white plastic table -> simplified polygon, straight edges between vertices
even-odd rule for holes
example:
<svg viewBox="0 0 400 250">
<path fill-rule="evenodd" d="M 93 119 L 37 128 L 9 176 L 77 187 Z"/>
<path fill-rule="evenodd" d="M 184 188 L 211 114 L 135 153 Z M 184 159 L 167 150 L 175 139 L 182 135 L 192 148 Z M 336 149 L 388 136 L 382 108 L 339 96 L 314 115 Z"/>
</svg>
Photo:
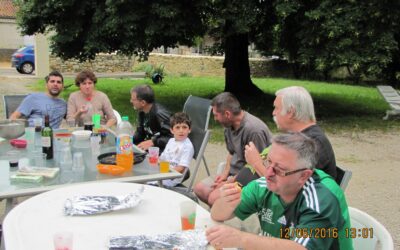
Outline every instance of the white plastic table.
<svg viewBox="0 0 400 250">
<path fill-rule="evenodd" d="M 88 216 L 64 216 L 63 211 L 63 206 L 66 199 L 78 195 L 124 195 L 140 188 L 142 184 L 126 183 L 96 183 L 77 185 L 57 189 L 37 195 L 23 202 L 10 211 L 4 220 L 3 228 L 6 250 L 23 250 L 30 249 L 53 250 L 53 234 L 60 231 L 73 231 L 73 250 L 95 250 L 108 249 L 109 236 L 145 235 L 176 232 L 181 230 L 179 203 L 190 199 L 178 193 L 162 188 L 145 185 L 141 204 L 133 208 L 103 214 Z M 208 211 L 198 205 L 197 207 L 196 228 L 204 228 L 214 224 Z"/>
</svg>

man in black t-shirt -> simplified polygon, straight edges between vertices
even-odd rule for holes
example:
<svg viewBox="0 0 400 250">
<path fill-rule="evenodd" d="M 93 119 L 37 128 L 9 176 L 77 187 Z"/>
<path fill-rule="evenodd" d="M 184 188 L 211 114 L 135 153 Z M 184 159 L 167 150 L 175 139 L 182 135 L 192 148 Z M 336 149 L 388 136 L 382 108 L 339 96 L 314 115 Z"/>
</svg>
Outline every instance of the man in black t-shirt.
<svg viewBox="0 0 400 250">
<path fill-rule="evenodd" d="M 331 144 L 321 128 L 317 125 L 315 115 L 313 101 L 311 96 L 305 88 L 297 86 L 292 86 L 278 90 L 275 94 L 276 96 L 274 103 L 273 118 L 279 130 L 283 132 L 301 132 L 311 138 L 314 139 L 317 145 L 317 163 L 315 167 L 324 171 L 335 179 L 337 174 L 335 156 Z M 261 160 L 257 151 L 249 144 L 246 148 L 246 159 L 248 163 L 256 168 L 260 164 Z"/>
<path fill-rule="evenodd" d="M 150 147 L 154 146 L 159 147 L 161 152 L 163 151 L 169 139 L 173 137 L 170 131 L 170 123 L 169 121 L 171 114 L 165 107 L 155 102 L 155 97 L 153 89 L 148 85 L 139 85 L 131 88 L 131 98 L 130 102 L 132 103 L 134 109 L 138 111 L 137 128 L 133 137 L 134 143 L 138 145 L 139 148 L 146 150 Z"/>
</svg>

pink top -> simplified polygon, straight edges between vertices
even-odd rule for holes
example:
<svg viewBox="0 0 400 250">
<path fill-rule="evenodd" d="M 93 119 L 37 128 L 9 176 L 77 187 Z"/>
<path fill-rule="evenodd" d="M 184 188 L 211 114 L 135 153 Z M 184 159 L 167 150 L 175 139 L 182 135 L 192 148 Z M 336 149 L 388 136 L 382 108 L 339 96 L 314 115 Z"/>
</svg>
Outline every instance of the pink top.
<svg viewBox="0 0 400 250">
<path fill-rule="evenodd" d="M 90 100 L 87 100 L 85 96 L 83 95 L 81 91 L 77 91 L 70 94 L 68 101 L 67 112 L 67 119 L 73 119 L 78 110 L 84 105 L 90 104 L 91 108 L 89 109 L 87 113 L 82 113 L 79 118 L 75 118 L 76 122 L 79 126 L 83 126 L 84 120 L 90 120 L 93 114 L 101 114 L 101 124 L 106 124 L 108 120 L 112 119 L 116 120 L 111 103 L 109 99 L 106 94 L 100 91 L 95 90 Z"/>
</svg>

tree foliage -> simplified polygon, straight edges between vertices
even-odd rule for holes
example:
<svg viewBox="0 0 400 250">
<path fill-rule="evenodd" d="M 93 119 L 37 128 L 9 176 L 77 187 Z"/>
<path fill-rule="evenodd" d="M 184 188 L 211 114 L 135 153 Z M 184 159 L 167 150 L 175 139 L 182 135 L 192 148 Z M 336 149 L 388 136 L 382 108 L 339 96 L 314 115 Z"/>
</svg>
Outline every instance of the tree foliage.
<svg viewBox="0 0 400 250">
<path fill-rule="evenodd" d="M 328 79 L 330 71 L 345 66 L 354 77 L 358 78 L 362 75 L 390 79 L 394 79 L 399 66 L 400 1 L 374 0 L 359 1 L 353 0 L 338 0 L 308 1 L 298 0 L 296 1 L 276 1 L 273 6 L 278 20 L 274 27 L 274 47 L 258 44 L 261 50 L 267 54 L 274 53 L 285 57 L 294 65 L 297 76 L 307 76 L 319 74 Z M 262 40 L 270 38 L 270 36 L 264 36 Z"/>
<path fill-rule="evenodd" d="M 136 0 L 131 1 L 121 0 L 89 0 L 85 1 L 75 0 L 18 0 L 20 10 L 17 17 L 23 33 L 28 34 L 53 32 L 51 47 L 54 53 L 65 59 L 74 58 L 83 60 L 88 59 L 93 59 L 97 53 L 102 52 L 108 53 L 117 52 L 128 55 L 137 54 L 145 55 L 154 48 L 162 46 L 174 47 L 178 44 L 192 44 L 196 36 L 203 36 L 206 30 L 203 19 L 205 6 L 203 1 L 171 0 L 156 1 Z"/>
<path fill-rule="evenodd" d="M 19 7 L 18 21 L 24 34 L 33 34 L 37 32 L 54 32 L 52 47 L 53 52 L 65 59 L 71 58 L 92 59 L 98 52 L 117 52 L 128 55 L 137 54 L 144 56 L 154 48 L 194 44 L 197 38 L 207 34 L 215 38 L 219 46 L 218 53 L 223 49 L 225 55 L 226 81 L 225 90 L 240 94 L 253 92 L 258 89 L 251 83 L 247 47 L 252 42 L 266 56 L 277 55 L 289 61 L 298 77 L 320 77 L 329 78 L 331 71 L 344 66 L 354 78 L 358 79 L 362 76 L 383 78 L 393 80 L 400 79 L 400 56 L 399 52 L 400 32 L 400 2 L 385 0 L 322 0 L 318 1 L 294 0 L 182 0 L 90 0 L 86 1 L 70 0 L 16 0 Z"/>
</svg>

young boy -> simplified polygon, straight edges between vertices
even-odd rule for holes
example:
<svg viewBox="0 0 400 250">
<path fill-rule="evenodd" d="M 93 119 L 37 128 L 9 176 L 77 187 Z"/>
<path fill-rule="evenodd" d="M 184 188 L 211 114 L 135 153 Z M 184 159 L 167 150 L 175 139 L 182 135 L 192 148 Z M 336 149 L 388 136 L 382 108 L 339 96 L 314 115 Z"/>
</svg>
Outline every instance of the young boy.
<svg viewBox="0 0 400 250">
<path fill-rule="evenodd" d="M 160 157 L 160 160 L 165 160 L 170 163 L 170 167 L 179 172 L 183 174 L 183 177 L 174 179 L 164 180 L 162 185 L 172 187 L 180 184 L 185 177 L 188 178 L 189 174 L 189 166 L 194 154 L 194 148 L 188 136 L 191 131 L 191 121 L 187 114 L 182 112 L 178 112 L 173 115 L 170 120 L 171 133 L 175 136 L 169 140 L 163 152 Z"/>
</svg>

